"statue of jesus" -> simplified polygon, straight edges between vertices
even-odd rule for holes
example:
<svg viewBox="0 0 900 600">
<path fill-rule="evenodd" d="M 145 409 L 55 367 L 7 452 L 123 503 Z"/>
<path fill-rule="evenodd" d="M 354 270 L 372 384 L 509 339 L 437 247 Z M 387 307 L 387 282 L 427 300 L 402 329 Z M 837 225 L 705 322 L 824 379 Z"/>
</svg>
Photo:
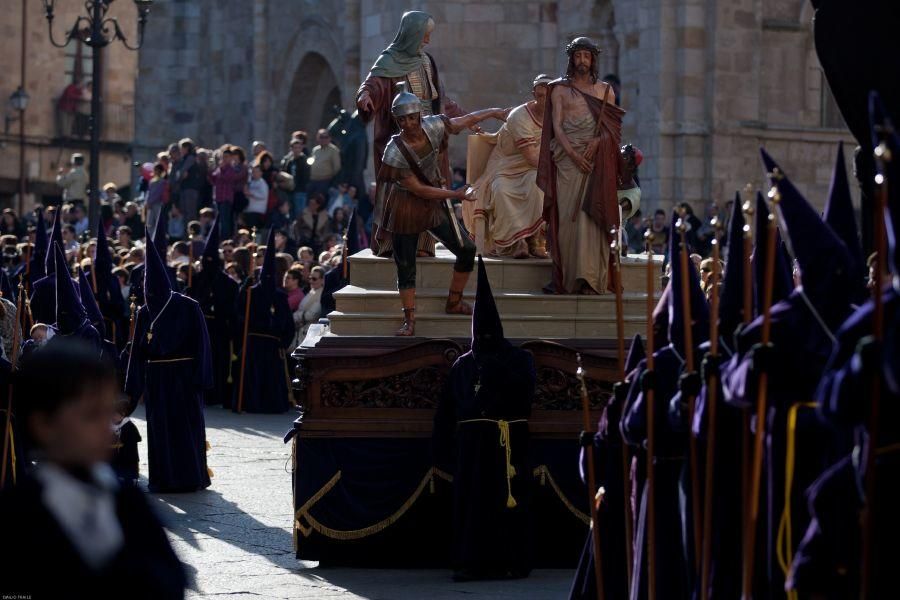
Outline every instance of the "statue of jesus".
<svg viewBox="0 0 900 600">
<path fill-rule="evenodd" d="M 578 37 L 567 46 L 568 64 L 566 75 L 550 84 L 550 92 L 545 111 L 537 183 L 544 193 L 544 217 L 548 224 L 549 249 L 553 262 L 553 292 L 558 293 L 602 294 L 609 290 L 610 230 L 619 226 L 619 209 L 617 199 L 617 185 L 622 118 L 626 112 L 615 105 L 616 97 L 611 85 L 599 80 L 597 75 L 599 48 L 590 38 Z"/>
</svg>

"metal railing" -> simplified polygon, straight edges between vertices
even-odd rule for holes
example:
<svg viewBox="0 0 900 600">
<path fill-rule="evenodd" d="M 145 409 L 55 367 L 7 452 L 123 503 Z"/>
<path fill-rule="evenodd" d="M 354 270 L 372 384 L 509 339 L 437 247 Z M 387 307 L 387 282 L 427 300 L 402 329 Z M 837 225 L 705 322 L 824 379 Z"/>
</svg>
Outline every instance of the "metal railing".
<svg viewBox="0 0 900 600">
<path fill-rule="evenodd" d="M 131 143 L 134 137 L 134 105 L 103 102 L 103 120 L 101 132 L 101 141 Z M 60 109 L 58 98 L 53 100 L 53 107 L 56 118 L 56 136 L 63 139 L 88 140 L 90 136 L 89 132 L 90 114 L 90 100 L 80 100 L 75 103 L 75 112 L 65 111 Z"/>
</svg>

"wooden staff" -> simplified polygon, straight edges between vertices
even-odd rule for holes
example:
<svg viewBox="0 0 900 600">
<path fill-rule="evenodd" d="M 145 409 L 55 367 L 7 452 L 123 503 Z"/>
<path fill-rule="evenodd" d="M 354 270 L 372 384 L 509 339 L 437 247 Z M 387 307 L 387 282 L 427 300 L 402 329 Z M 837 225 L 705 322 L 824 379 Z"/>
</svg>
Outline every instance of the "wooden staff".
<svg viewBox="0 0 900 600">
<path fill-rule="evenodd" d="M 95 296 L 98 296 L 98 291 L 96 275 L 97 265 L 97 258 L 98 252 L 95 244 L 95 250 L 91 265 L 91 272 L 92 290 Z"/>
<path fill-rule="evenodd" d="M 137 308 L 136 303 L 136 295 L 131 294 L 130 299 L 130 313 L 129 336 L 129 347 L 133 346 L 134 334 L 135 336 L 136 312 Z"/>
<path fill-rule="evenodd" d="M 653 319 L 655 279 L 652 245 L 654 237 L 649 227 L 645 234 L 648 259 L 646 273 L 647 346 L 646 367 L 644 375 L 650 383 L 643 391 L 646 408 L 647 430 L 647 443 L 646 447 L 647 461 L 647 512 L 646 516 L 647 532 L 648 590 L 648 600 L 656 600 L 656 559 L 655 555 L 656 543 L 655 486 L 655 406 L 655 391 L 652 380 L 655 365 L 654 352 L 654 324 Z"/>
<path fill-rule="evenodd" d="M 342 240 L 343 238 L 342 263 L 342 278 L 346 281 L 348 274 L 348 264 L 349 252 L 348 248 L 349 228 L 349 223 L 343 233 Z M 351 219 L 353 216 L 351 213 Z"/>
<path fill-rule="evenodd" d="M 0 464 L 0 490 L 5 485 L 7 469 L 7 464 L 13 442 L 13 435 L 11 418 L 13 399 L 13 385 L 11 379 L 8 385 L 8 390 L 5 421 L 3 438 L 2 459 L 2 464 Z M 14 372 L 17 364 L 18 354 L 21 332 L 21 326 L 18 319 L 18 316 L 22 308 L 24 292 L 24 279 L 19 282 L 18 288 L 17 309 L 17 316 L 15 320 L 10 361 L 11 365 L 10 372 L 10 376 Z M 13 480 L 15 483 L 15 470 L 13 470 Z"/>
<path fill-rule="evenodd" d="M 869 598 L 869 590 L 875 590 L 872 579 L 873 535 L 876 484 L 876 455 L 878 443 L 881 396 L 881 375 L 879 370 L 877 376 L 873 377 L 870 385 L 871 397 L 867 426 L 868 440 L 865 462 L 866 468 L 864 480 L 865 500 L 861 513 L 862 542 L 861 565 L 860 598 L 865 599 Z M 888 189 L 888 181 L 883 166 L 885 162 L 890 162 L 892 157 L 886 143 L 882 140 L 873 152 L 882 172 L 875 177 L 876 192 L 875 196 L 876 204 L 874 218 L 874 227 L 876 242 L 873 301 L 873 336 L 879 351 L 883 339 L 884 319 L 883 286 L 887 252 L 887 243 L 884 217 L 887 205 Z M 883 128 L 876 129 L 882 138 L 886 133 Z M 877 358 L 881 361 L 880 351 Z"/>
<path fill-rule="evenodd" d="M 251 243 L 253 244 L 253 252 L 249 253 L 250 255 L 250 267 L 248 275 L 250 277 L 251 281 L 255 281 L 255 273 L 257 261 L 258 250 L 258 246 L 256 242 L 257 228 L 253 226 L 252 231 Z"/>
<path fill-rule="evenodd" d="M 749 199 L 742 204 L 742 211 L 745 221 L 742 240 L 743 250 L 742 258 L 743 264 L 743 294 L 742 325 L 744 329 L 753 319 L 753 285 L 751 263 L 753 240 L 752 226 L 755 210 L 754 203 L 755 199 L 752 192 L 752 186 L 749 182 L 744 189 Z M 752 446 L 750 433 L 751 427 L 750 408 L 741 408 L 742 422 L 741 431 L 741 461 L 742 509 L 741 513 L 746 519 L 749 515 L 750 471 Z M 742 534 L 742 541 L 746 544 L 745 535 L 745 530 Z"/>
<path fill-rule="evenodd" d="M 189 239 L 189 259 L 187 277 L 187 286 L 189 289 L 192 285 L 192 277 L 194 265 L 193 241 Z"/>
<path fill-rule="evenodd" d="M 594 558 L 594 573 L 598 600 L 604 600 L 605 596 L 602 569 L 602 552 L 600 540 L 598 513 L 598 497 L 602 497 L 603 491 L 596 488 L 593 442 L 592 439 L 590 445 L 584 445 L 583 448 L 587 461 L 586 473 L 589 505 L 591 520 L 591 535 Z M 584 434 L 591 434 L 591 426 L 590 407 L 585 378 L 585 372 L 582 365 L 581 356 L 579 352 L 577 359 L 578 366 L 576 375 L 580 383 L 580 393 L 582 405 L 583 427 Z"/>
<path fill-rule="evenodd" d="M 712 262 L 713 260 L 710 329 L 710 348 L 707 358 L 707 363 L 712 369 L 708 376 L 706 386 L 706 405 L 707 425 L 703 511 L 701 579 L 701 600 L 708 600 L 712 546 L 712 530 L 715 453 L 717 422 L 716 418 L 717 402 L 719 343 L 719 304 L 720 296 L 718 287 L 720 276 L 719 270 L 720 252 L 719 233 L 722 223 L 716 218 L 712 218 L 712 224 L 715 234 L 712 243 Z"/>
<path fill-rule="evenodd" d="M 756 411 L 756 423 L 750 479 L 749 517 L 746 521 L 745 543 L 743 561 L 742 600 L 752 600 L 752 595 L 755 555 L 755 543 L 759 512 L 761 476 L 766 423 L 768 374 L 764 368 L 758 376 Z M 761 336 L 761 343 L 764 347 L 770 343 L 771 327 L 771 309 L 773 293 L 776 240 L 777 227 L 773 210 L 769 216 L 767 226 L 766 252 L 763 306 L 759 309 L 763 317 Z M 768 194 L 775 204 L 781 200 L 777 186 L 773 186 Z M 777 168 L 771 175 L 774 180 L 783 177 Z"/>
<path fill-rule="evenodd" d="M 685 363 L 685 374 L 693 374 L 695 370 L 693 335 L 693 320 L 691 306 L 691 297 L 688 247 L 686 237 L 688 227 L 686 210 L 682 209 L 681 217 L 677 223 L 681 240 L 680 245 L 680 267 L 682 273 L 680 291 L 682 299 L 682 318 L 684 327 Z M 694 562 L 696 571 L 700 571 L 701 542 L 702 536 L 700 522 L 701 496 L 699 462 L 696 436 L 692 433 L 689 425 L 689 461 L 691 485 L 692 534 L 694 550 Z M 683 389 L 681 401 L 688 403 L 688 424 L 693 423 L 696 406 L 696 397 L 692 394 L 688 394 L 686 399 Z"/>
<path fill-rule="evenodd" d="M 611 251 L 615 257 L 614 265 L 615 267 L 614 278 L 617 336 L 617 380 L 623 383 L 626 377 L 625 368 L 623 292 L 621 269 L 621 251 L 619 247 L 620 233 L 619 228 L 612 228 L 611 233 Z M 627 445 L 623 444 L 621 458 L 622 466 L 624 504 L 625 546 L 627 573 L 627 581 L 626 590 L 629 590 L 633 571 L 632 565 L 633 557 L 633 517 L 630 507 L 631 490 L 630 471 L 630 458 Z"/>
<path fill-rule="evenodd" d="M 25 267 L 24 274 L 22 279 L 27 285 L 30 274 L 30 266 L 32 251 L 32 244 L 29 242 L 25 244 L 25 250 L 26 254 L 25 259 Z M 26 291 L 27 293 L 27 286 Z"/>
<path fill-rule="evenodd" d="M 239 388 L 237 406 L 237 412 L 241 414 L 243 399 L 246 364 L 247 346 L 249 331 L 249 324 L 252 290 L 252 286 L 248 285 L 247 288 L 245 311 L 244 315 L 245 319 L 244 324 L 241 357 L 241 364 L 239 382 Z"/>
<path fill-rule="evenodd" d="M 28 241 L 25 246 L 26 257 L 25 258 L 25 267 L 24 274 L 20 279 L 20 283 L 25 283 L 25 295 L 26 299 L 29 292 L 28 287 L 29 282 L 32 250 L 32 244 Z M 24 314 L 18 310 L 22 307 L 18 307 L 16 317 L 22 327 L 26 325 L 27 312 Z"/>
<path fill-rule="evenodd" d="M 33 314 L 31 308 L 30 301 L 26 296 L 25 303 L 26 315 L 28 319 L 28 324 L 27 328 L 30 332 L 31 327 L 33 327 L 34 323 L 34 319 Z"/>
</svg>

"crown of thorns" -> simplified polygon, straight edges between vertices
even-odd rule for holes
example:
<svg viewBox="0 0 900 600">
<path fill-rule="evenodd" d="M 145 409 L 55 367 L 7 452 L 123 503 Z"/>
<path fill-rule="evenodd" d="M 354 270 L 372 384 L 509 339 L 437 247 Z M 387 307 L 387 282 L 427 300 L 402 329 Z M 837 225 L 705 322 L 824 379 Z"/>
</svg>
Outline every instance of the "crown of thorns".
<svg viewBox="0 0 900 600">
<path fill-rule="evenodd" d="M 570 42 L 566 47 L 566 54 L 571 57 L 574 53 L 576 51 L 580 49 L 585 49 L 590 51 L 596 55 L 600 54 L 602 51 L 590 38 L 584 37 L 577 37 Z"/>
</svg>

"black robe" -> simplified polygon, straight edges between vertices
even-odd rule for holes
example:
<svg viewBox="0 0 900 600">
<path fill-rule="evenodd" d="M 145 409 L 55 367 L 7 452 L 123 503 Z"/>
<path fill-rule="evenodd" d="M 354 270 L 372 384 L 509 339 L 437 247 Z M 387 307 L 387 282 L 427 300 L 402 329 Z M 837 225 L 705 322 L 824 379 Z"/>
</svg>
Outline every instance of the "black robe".
<svg viewBox="0 0 900 600">
<path fill-rule="evenodd" d="M 788 565 L 781 565 L 779 550 L 789 563 L 811 520 L 804 492 L 824 470 L 843 456 L 834 432 L 823 426 L 813 401 L 818 384 L 832 350 L 832 343 L 797 290 L 785 299 L 773 306 L 771 312 L 771 338 L 773 353 L 768 374 L 767 406 L 763 468 L 760 491 L 754 590 L 759 594 L 779 595 L 783 591 Z M 758 374 L 754 372 L 750 349 L 760 341 L 763 318 L 758 316 L 738 337 L 736 353 L 723 369 L 723 390 L 726 402 L 738 407 L 750 406 L 752 415 L 756 412 Z M 788 515 L 791 526 L 788 534 L 778 532 Z M 795 451 L 793 465 L 788 464 L 788 449 L 793 444 Z M 851 310 L 847 303 L 846 314 Z"/>
<path fill-rule="evenodd" d="M 239 356 L 238 365 L 243 364 L 243 393 L 240 410 L 252 413 L 283 413 L 289 409 L 290 380 L 286 352 L 295 334 L 292 314 L 289 307 L 286 294 L 283 290 L 270 288 L 269 284 L 259 283 L 249 288 L 245 287 L 240 290 L 237 304 L 236 341 L 243 345 L 245 314 L 248 289 L 252 289 L 250 296 L 249 326 L 247 330 L 246 349 L 246 362 L 240 356 L 241 348 L 237 348 Z M 233 409 L 237 410 L 241 375 L 239 367 L 234 373 L 234 400 Z"/>
<path fill-rule="evenodd" d="M 134 342 L 127 370 L 125 390 L 134 400 L 143 396 L 146 409 L 149 467 L 149 487 L 152 492 L 181 492 L 194 491 L 208 487 L 210 482 L 206 461 L 206 442 L 203 395 L 212 385 L 211 355 L 206 325 L 198 304 L 194 300 L 174 292 L 169 304 L 160 314 L 149 336 L 152 317 L 147 306 L 141 307 L 136 320 Z"/>
<path fill-rule="evenodd" d="M 626 381 L 616 386 L 614 397 L 605 408 L 593 440 L 593 450 L 596 486 L 604 488 L 605 494 L 598 510 L 604 589 L 607 598 L 627 598 L 628 572 L 626 543 L 633 546 L 633 539 L 626 542 L 625 511 L 631 512 L 630 497 L 626 497 L 626 482 L 631 483 L 631 448 L 624 444 L 619 427 L 631 382 Z M 597 597 L 592 532 L 589 531 L 569 597 L 572 600 L 587 600 Z M 587 482 L 587 454 L 582 450 L 581 459 L 582 480 Z"/>
<path fill-rule="evenodd" d="M 528 420 L 535 391 L 535 369 L 531 353 L 509 346 L 496 354 L 474 356 L 472 352 L 462 355 L 452 367 L 446 391 L 435 416 L 434 441 L 435 463 L 440 467 L 450 469 L 454 474 L 454 520 L 453 563 L 458 575 L 480 578 L 526 576 L 531 570 L 530 514 L 532 473 L 527 461 L 529 437 Z M 501 447 L 501 419 L 508 422 L 509 440 L 506 447 Z M 507 450 L 516 474 L 507 480 Z"/>
<path fill-rule="evenodd" d="M 874 303 L 870 300 L 856 311 L 843 325 L 837 336 L 838 341 L 817 393 L 822 415 L 838 434 L 838 447 L 848 454 L 824 473 L 807 491 L 811 521 L 795 555 L 788 585 L 802 594 L 818 593 L 829 599 L 854 597 L 859 595 L 861 544 L 860 512 L 865 502 L 865 446 L 859 441 L 869 441 L 867 423 L 871 406 L 872 367 L 863 364 L 858 351 L 858 342 L 873 331 Z M 877 467 L 873 519 L 872 586 L 873 598 L 896 598 L 900 592 L 900 580 L 896 573 L 896 541 L 900 533 L 900 514 L 896 509 L 900 501 L 900 489 L 896 484 L 900 469 L 900 390 L 893 390 L 890 381 L 897 381 L 897 362 L 889 351 L 880 355 L 881 379 L 881 395 L 876 462 Z M 883 349 L 896 348 L 900 323 L 900 290 L 891 286 L 884 293 Z"/>
<path fill-rule="evenodd" d="M 99 308 L 104 318 L 105 338 L 113 342 L 118 350 L 122 349 L 128 340 L 128 328 L 130 301 L 126 301 L 122 296 L 118 278 L 110 273 L 103 273 L 99 269 L 96 278 L 97 290 L 94 295 Z M 92 265 L 85 273 L 93 288 L 93 277 L 91 273 Z"/>
<path fill-rule="evenodd" d="M 235 305 L 238 293 L 238 284 L 218 268 L 210 279 L 207 274 L 201 273 L 193 278 L 193 286 L 185 292 L 198 302 L 205 318 L 209 335 L 212 355 L 213 387 L 205 393 L 205 404 L 210 405 L 222 405 L 227 408 L 231 408 L 234 378 L 237 374 L 237 365 L 233 365 L 232 358 L 239 350 L 233 337 L 237 317 Z"/>
<path fill-rule="evenodd" d="M 172 549 L 161 524 L 139 489 L 135 487 L 123 487 L 115 495 L 116 511 L 124 538 L 123 546 L 107 566 L 97 572 L 86 564 L 53 515 L 45 506 L 41 498 L 42 487 L 35 479 L 25 476 L 19 479 L 18 485 L 0 494 L 0 516 L 2 520 L 3 542 L 0 546 L 0 564 L 3 568 L 0 583 L 4 597 L 43 599 L 47 598 L 96 599 L 175 600 L 183 598 L 187 581 L 183 567 Z"/>
<path fill-rule="evenodd" d="M 686 600 L 691 596 L 692 568 L 686 558 L 685 541 L 691 529 L 690 521 L 689 499 L 681 496 L 685 483 L 683 479 L 688 452 L 688 435 L 672 428 L 668 414 L 671 400 L 678 392 L 678 382 L 682 369 L 682 362 L 670 345 L 655 353 L 654 373 L 656 382 L 654 394 L 655 455 L 654 484 L 655 519 L 655 564 L 657 596 L 675 600 Z M 631 589 L 631 599 L 647 598 L 648 570 L 647 558 L 648 530 L 647 526 L 648 492 L 646 481 L 641 487 L 635 529 L 634 566 Z M 622 432 L 628 444 L 644 447 L 647 441 L 646 396 L 642 391 L 628 407 L 622 422 Z M 646 370 L 646 359 L 639 364 L 639 371 Z"/>
<path fill-rule="evenodd" d="M 744 493 L 742 475 L 742 462 L 745 439 L 752 446 L 752 432 L 744 431 L 745 419 L 745 410 L 723 402 L 722 382 L 720 376 L 716 381 L 716 429 L 712 506 L 709 598 L 740 598 L 742 566 L 742 528 L 736 524 L 743 523 Z M 705 489 L 705 466 L 709 429 L 709 411 L 710 389 L 708 378 L 697 397 L 695 416 L 692 429 L 697 438 L 698 459 L 704 478 L 700 489 Z M 698 578 L 696 589 L 699 593 L 700 583 Z M 701 497 L 701 511 L 705 510 Z M 720 344 L 720 352 L 725 346 Z"/>
</svg>

